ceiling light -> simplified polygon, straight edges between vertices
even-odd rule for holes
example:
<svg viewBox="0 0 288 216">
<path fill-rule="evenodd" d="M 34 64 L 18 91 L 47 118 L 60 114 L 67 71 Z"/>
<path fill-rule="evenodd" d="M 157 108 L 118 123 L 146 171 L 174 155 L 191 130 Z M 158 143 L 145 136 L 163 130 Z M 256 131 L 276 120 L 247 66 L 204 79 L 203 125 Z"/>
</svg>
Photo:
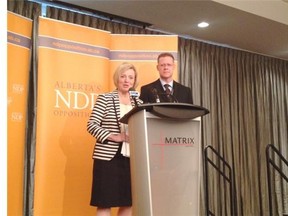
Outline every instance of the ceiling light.
<svg viewBox="0 0 288 216">
<path fill-rule="evenodd" d="M 203 28 L 210 26 L 208 25 L 210 24 L 206 22 L 202 22 L 198 24 L 198 27 Z"/>
</svg>

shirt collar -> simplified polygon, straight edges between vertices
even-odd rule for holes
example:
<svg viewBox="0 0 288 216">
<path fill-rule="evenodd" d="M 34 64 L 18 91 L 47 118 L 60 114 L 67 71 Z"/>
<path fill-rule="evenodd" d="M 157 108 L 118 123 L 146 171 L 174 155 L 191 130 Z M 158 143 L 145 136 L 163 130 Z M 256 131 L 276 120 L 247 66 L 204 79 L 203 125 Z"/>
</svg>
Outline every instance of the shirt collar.
<svg viewBox="0 0 288 216">
<path fill-rule="evenodd" d="M 173 89 L 173 79 L 171 82 L 167 83 L 160 78 L 160 81 L 163 88 L 165 89 L 164 85 L 167 84 L 169 84 L 172 89 Z"/>
</svg>

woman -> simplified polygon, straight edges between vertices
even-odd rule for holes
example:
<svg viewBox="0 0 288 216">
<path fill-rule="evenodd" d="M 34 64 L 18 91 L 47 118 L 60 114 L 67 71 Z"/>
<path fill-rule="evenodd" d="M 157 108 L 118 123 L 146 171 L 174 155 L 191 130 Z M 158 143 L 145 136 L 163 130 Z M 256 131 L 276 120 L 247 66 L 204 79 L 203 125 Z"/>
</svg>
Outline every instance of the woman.
<svg viewBox="0 0 288 216">
<path fill-rule="evenodd" d="M 118 121 L 122 116 L 131 110 L 136 104 L 129 94 L 129 88 L 137 88 L 137 72 L 135 67 L 132 64 L 124 63 L 119 65 L 114 74 L 113 78 L 116 88 L 117 89 L 111 92 L 99 95 L 94 106 L 87 125 L 87 129 L 90 134 L 96 138 L 96 142 L 93 154 L 94 163 L 93 168 L 93 176 L 91 200 L 90 205 L 97 206 L 97 216 L 111 215 L 111 207 L 119 207 L 118 216 L 128 216 L 132 215 L 131 181 L 130 178 L 130 160 L 128 156 L 121 151 L 122 145 L 130 141 L 127 132 L 127 125 L 122 124 Z M 143 102 L 140 99 L 136 98 L 137 105 Z"/>
</svg>

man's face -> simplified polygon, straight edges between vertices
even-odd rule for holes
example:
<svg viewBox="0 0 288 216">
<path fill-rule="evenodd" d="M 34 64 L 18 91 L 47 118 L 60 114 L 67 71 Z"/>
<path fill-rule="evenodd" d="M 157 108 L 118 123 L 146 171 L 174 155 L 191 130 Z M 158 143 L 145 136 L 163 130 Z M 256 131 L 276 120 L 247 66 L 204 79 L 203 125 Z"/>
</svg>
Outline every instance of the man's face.
<svg viewBox="0 0 288 216">
<path fill-rule="evenodd" d="M 157 69 L 159 72 L 160 77 L 165 80 L 170 81 L 171 81 L 174 69 L 174 63 L 173 58 L 169 57 L 171 56 L 167 56 L 165 57 L 161 57 L 159 60 L 157 67 Z"/>
</svg>

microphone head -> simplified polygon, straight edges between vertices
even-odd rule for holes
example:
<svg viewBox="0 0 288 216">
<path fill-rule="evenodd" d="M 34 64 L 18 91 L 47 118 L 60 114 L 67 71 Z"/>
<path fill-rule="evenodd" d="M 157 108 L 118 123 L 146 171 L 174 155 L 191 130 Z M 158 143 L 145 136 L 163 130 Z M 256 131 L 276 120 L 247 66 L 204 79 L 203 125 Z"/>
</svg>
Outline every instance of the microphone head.
<svg viewBox="0 0 288 216">
<path fill-rule="evenodd" d="M 157 89 L 155 88 L 154 88 L 151 90 L 154 95 L 157 95 L 158 93 Z"/>
<path fill-rule="evenodd" d="M 155 98 L 156 103 L 159 103 L 160 101 L 157 89 L 156 88 L 152 88 L 151 91 Z"/>
<path fill-rule="evenodd" d="M 132 86 L 129 90 L 129 92 L 130 96 L 134 98 L 135 97 L 139 97 L 139 94 Z"/>
</svg>

